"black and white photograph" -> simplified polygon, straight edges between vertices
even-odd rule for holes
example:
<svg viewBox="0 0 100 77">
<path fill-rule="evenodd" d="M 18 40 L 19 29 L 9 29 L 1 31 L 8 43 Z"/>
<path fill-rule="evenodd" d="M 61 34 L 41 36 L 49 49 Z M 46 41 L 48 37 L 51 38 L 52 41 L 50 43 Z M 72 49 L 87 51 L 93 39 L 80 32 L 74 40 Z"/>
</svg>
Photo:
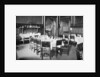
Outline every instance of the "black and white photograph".
<svg viewBox="0 0 100 77">
<path fill-rule="evenodd" d="M 95 21 L 95 5 L 5 5 L 5 50 L 4 54 L 5 64 L 5 72 L 21 73 L 30 73 L 41 72 L 39 73 L 46 72 L 54 72 L 63 73 L 63 72 L 67 73 L 72 72 L 95 72 L 95 62 L 96 58 L 95 53 L 96 55 L 95 48 Z"/>
<path fill-rule="evenodd" d="M 16 16 L 16 60 L 82 60 L 84 59 L 83 55 L 84 51 L 83 46 L 83 27 L 83 20 L 84 16 Z"/>
</svg>

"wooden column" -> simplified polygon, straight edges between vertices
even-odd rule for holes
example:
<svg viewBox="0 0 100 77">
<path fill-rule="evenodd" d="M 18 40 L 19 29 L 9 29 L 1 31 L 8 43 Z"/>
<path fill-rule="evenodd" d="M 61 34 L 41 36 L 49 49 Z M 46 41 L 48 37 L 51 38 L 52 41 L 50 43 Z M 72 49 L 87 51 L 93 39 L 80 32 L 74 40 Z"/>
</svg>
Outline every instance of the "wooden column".
<svg viewBox="0 0 100 77">
<path fill-rule="evenodd" d="M 45 16 L 42 16 L 42 25 L 44 22 L 44 18 L 43 17 Z"/>
<path fill-rule="evenodd" d="M 58 30 L 58 36 L 59 36 L 60 24 L 60 16 L 58 16 L 58 27 L 59 25 Z"/>
<path fill-rule="evenodd" d="M 58 17 L 57 15 L 57 19 L 56 30 L 56 34 L 57 32 L 56 37 L 58 37 L 58 28 L 59 22 Z"/>
<path fill-rule="evenodd" d="M 45 34 L 45 15 L 44 17 L 44 36 Z"/>
</svg>

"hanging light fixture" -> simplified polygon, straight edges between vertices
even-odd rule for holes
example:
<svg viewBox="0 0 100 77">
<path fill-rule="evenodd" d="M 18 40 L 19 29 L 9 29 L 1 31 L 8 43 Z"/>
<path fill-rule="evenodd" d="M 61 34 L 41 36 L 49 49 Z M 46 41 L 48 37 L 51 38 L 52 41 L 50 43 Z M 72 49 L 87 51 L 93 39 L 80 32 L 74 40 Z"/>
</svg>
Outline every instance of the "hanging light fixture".
<svg viewBox="0 0 100 77">
<path fill-rule="evenodd" d="M 72 28 L 69 29 L 72 31 Z"/>
</svg>

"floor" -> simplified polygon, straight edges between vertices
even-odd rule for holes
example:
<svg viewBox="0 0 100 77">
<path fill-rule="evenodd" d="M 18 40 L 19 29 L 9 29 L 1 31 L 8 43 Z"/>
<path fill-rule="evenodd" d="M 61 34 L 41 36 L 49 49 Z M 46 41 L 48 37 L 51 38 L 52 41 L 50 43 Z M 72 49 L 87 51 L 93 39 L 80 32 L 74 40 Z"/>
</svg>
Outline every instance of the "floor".
<svg viewBox="0 0 100 77">
<path fill-rule="evenodd" d="M 30 49 L 30 44 L 29 43 L 27 44 L 22 44 L 17 46 L 16 53 L 16 59 L 19 60 L 41 60 L 40 54 L 37 55 L 35 51 L 34 53 L 34 51 Z M 77 60 L 76 51 L 75 52 L 76 48 L 75 46 L 71 46 L 69 51 L 69 55 L 65 52 L 67 52 L 67 50 L 63 52 L 63 54 L 62 55 L 58 55 L 58 56 L 57 58 L 54 54 L 51 59 L 52 60 Z M 45 56 L 43 60 L 50 60 L 50 58 L 46 56 L 46 58 Z"/>
</svg>

